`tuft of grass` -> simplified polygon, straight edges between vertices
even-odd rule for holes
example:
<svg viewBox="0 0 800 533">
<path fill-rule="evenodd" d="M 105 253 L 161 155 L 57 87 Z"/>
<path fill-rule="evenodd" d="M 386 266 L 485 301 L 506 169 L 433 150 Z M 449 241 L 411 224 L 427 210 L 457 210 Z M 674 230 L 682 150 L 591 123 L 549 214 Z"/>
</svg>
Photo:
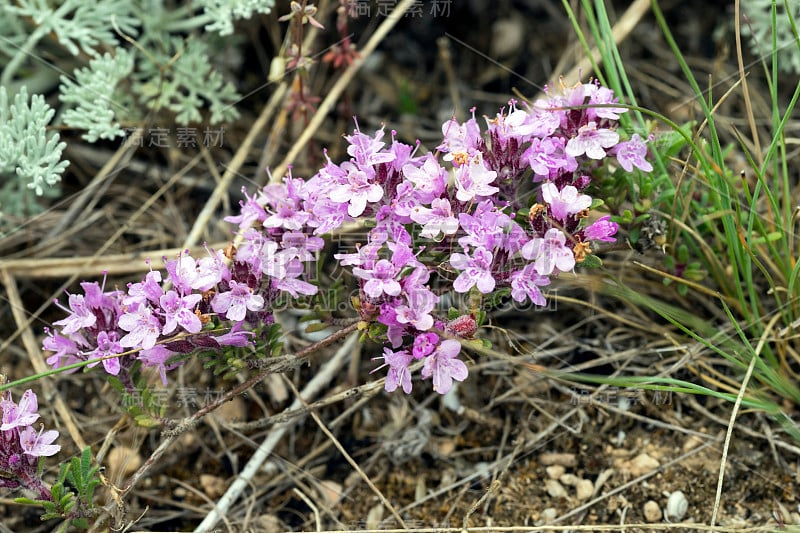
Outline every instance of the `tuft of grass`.
<svg viewBox="0 0 800 533">
<path fill-rule="evenodd" d="M 639 106 L 620 53 L 613 39 L 608 14 L 602 0 L 581 0 L 586 33 L 566 0 L 562 3 L 589 58 L 592 44 L 599 50 L 602 62 L 592 64 L 598 80 L 613 89 L 631 109 L 620 122 L 627 131 L 650 137 L 654 171 L 650 174 L 609 172 L 604 185 L 605 200 L 618 221 L 628 230 L 632 245 L 646 240 L 645 232 L 661 220 L 667 229 L 657 242 L 663 253 L 660 264 L 634 263 L 616 277 L 607 271 L 609 281 L 601 287 L 602 292 L 636 309 L 643 310 L 671 324 L 693 348 L 694 364 L 686 366 L 697 382 L 666 376 L 599 376 L 560 372 L 554 376 L 566 380 L 713 396 L 770 414 L 796 439 L 800 440 L 800 430 L 784 411 L 786 400 L 800 407 L 800 355 L 794 343 L 800 332 L 800 241 L 795 234 L 800 212 L 794 201 L 800 196 L 800 180 L 790 158 L 785 131 L 800 96 L 800 85 L 786 99 L 780 85 L 776 35 L 773 30 L 771 63 L 762 63 L 771 116 L 755 116 L 748 83 L 758 70 L 746 71 L 739 41 L 739 77 L 729 84 L 727 91 L 716 101 L 711 86 L 703 89 L 673 38 L 656 0 L 650 5 L 658 27 L 679 64 L 690 92 L 686 96 L 700 109 L 700 122 L 681 124 Z M 727 127 L 717 120 L 719 106 L 733 98 L 742 99 L 747 129 Z M 632 289 L 643 276 L 660 277 L 668 289 L 650 293 Z M 747 161 L 747 170 L 737 174 L 728 162 L 735 152 Z M 792 29 L 797 39 L 797 27 L 792 19 Z"/>
</svg>

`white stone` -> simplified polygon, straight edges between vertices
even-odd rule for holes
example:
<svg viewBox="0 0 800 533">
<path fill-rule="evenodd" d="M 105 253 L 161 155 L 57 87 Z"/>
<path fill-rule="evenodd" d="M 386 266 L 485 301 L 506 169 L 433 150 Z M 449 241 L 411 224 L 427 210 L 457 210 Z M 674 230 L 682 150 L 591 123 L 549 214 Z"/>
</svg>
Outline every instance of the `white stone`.
<svg viewBox="0 0 800 533">
<path fill-rule="evenodd" d="M 685 495 L 682 491 L 676 491 L 670 494 L 665 511 L 665 519 L 670 522 L 680 522 L 684 517 L 688 509 L 688 501 Z"/>
<path fill-rule="evenodd" d="M 567 493 L 565 489 L 558 481 L 550 479 L 546 479 L 545 482 L 545 487 L 547 492 L 551 497 L 556 498 L 567 497 Z"/>
<path fill-rule="evenodd" d="M 593 495 L 594 491 L 593 483 L 589 480 L 585 479 L 582 479 L 577 482 L 576 487 L 576 498 L 581 501 L 588 499 Z"/>
<path fill-rule="evenodd" d="M 558 465 L 553 465 L 546 467 L 545 471 L 546 471 L 548 478 L 551 479 L 557 480 L 564 475 L 565 471 L 564 466 Z"/>
</svg>

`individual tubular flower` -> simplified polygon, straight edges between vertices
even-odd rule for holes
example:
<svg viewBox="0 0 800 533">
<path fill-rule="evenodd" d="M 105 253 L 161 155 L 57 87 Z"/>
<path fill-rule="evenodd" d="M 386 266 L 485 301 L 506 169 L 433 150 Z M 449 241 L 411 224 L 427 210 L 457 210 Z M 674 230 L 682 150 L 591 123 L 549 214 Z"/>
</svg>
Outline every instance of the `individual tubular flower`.
<svg viewBox="0 0 800 533">
<path fill-rule="evenodd" d="M 450 264 L 461 272 L 453 283 L 453 287 L 456 292 L 464 293 L 470 290 L 473 286 L 477 286 L 478 290 L 484 294 L 488 294 L 494 290 L 496 283 L 491 271 L 492 257 L 492 253 L 481 247 L 473 251 L 471 256 L 465 254 L 455 253 L 451 255 Z"/>
<path fill-rule="evenodd" d="M 406 350 L 394 351 L 388 348 L 384 348 L 384 354 L 382 358 L 385 363 L 371 372 L 377 371 L 389 365 L 389 368 L 384 387 L 387 392 L 392 392 L 400 386 L 406 394 L 410 394 L 412 390 L 411 372 L 408 368 L 413 358 Z"/>
<path fill-rule="evenodd" d="M 578 157 L 585 154 L 589 158 L 598 160 L 606 157 L 606 152 L 604 149 L 612 147 L 619 142 L 619 134 L 607 128 L 598 128 L 596 122 L 592 121 L 585 125 L 580 127 L 577 136 L 572 138 L 567 142 L 565 150 L 566 154 L 574 157 Z"/>
<path fill-rule="evenodd" d="M 575 264 L 575 259 L 572 251 L 566 245 L 566 237 L 562 231 L 555 228 L 550 228 L 543 237 L 536 237 L 522 247 L 522 256 L 526 259 L 533 261 L 534 269 L 539 275 L 548 276 L 556 272 L 564 272 L 572 270 Z"/>
<path fill-rule="evenodd" d="M 389 296 L 396 296 L 400 294 L 401 288 L 399 282 L 394 279 L 397 272 L 396 268 L 389 260 L 381 259 L 375 265 L 373 269 L 353 268 L 353 274 L 362 279 L 366 280 L 363 286 L 364 292 L 370 297 L 376 299 L 380 298 L 383 293 Z"/>
<path fill-rule="evenodd" d="M 625 171 L 630 172 L 636 167 L 643 171 L 648 172 L 652 171 L 653 167 L 645 158 L 647 151 L 646 143 L 640 138 L 638 134 L 634 133 L 628 141 L 622 142 L 616 145 L 613 151 L 620 165 Z"/>
<path fill-rule="evenodd" d="M 19 404 L 14 402 L 10 392 L 6 393 L 0 404 L 2 411 L 2 424 L 0 428 L 0 470 L 3 474 L 0 478 L 0 487 L 13 488 L 24 487 L 37 493 L 37 498 L 52 501 L 49 488 L 41 480 L 38 467 L 40 457 L 51 456 L 59 452 L 61 447 L 53 443 L 58 437 L 58 431 L 45 429 L 41 425 L 38 430 L 32 426 L 39 418 L 37 396 L 30 388 L 21 397 Z"/>
<path fill-rule="evenodd" d="M 461 344 L 456 340 L 448 339 L 441 342 L 432 354 L 426 358 L 421 373 L 423 379 L 432 378 L 434 392 L 435 391 L 441 394 L 447 394 L 452 388 L 453 381 L 464 381 L 468 375 L 468 370 L 466 364 L 457 358 L 461 349 Z"/>
<path fill-rule="evenodd" d="M 511 274 L 511 295 L 514 300 L 521 303 L 529 299 L 533 303 L 540 306 L 546 306 L 546 301 L 539 287 L 550 285 L 550 278 L 536 272 L 534 264 L 528 264 L 522 269 Z"/>
<path fill-rule="evenodd" d="M 584 194 L 580 194 L 576 188 L 571 185 L 567 185 L 559 191 L 555 184 L 549 182 L 543 184 L 541 188 L 543 200 L 549 204 L 552 216 L 557 220 L 561 222 L 566 222 L 567 217 L 581 212 L 590 207 L 592 200 L 590 196 Z"/>
<path fill-rule="evenodd" d="M 152 307 L 144 304 L 139 304 L 132 310 L 123 314 L 119 319 L 119 327 L 129 333 L 120 339 L 120 345 L 127 348 L 138 348 L 149 349 L 153 347 L 161 334 L 162 324 Z"/>
<path fill-rule="evenodd" d="M 253 291 L 247 284 L 238 282 L 231 280 L 229 283 L 229 290 L 224 292 L 217 293 L 211 303 L 212 309 L 217 313 L 223 315 L 229 320 L 238 321 L 244 320 L 247 311 L 258 311 L 262 309 L 264 305 L 264 300 L 263 296 L 253 293 Z"/>
<path fill-rule="evenodd" d="M 441 234 L 448 235 L 454 234 L 458 229 L 458 219 L 452 213 L 452 209 L 449 200 L 442 198 L 437 198 L 432 201 L 430 209 L 420 205 L 412 210 L 410 216 L 413 221 L 424 225 L 419 235 L 426 238 L 435 239 Z"/>
<path fill-rule="evenodd" d="M 499 192 L 499 188 L 489 184 L 495 181 L 497 173 L 486 168 L 481 157 L 475 157 L 470 160 L 469 164 L 462 165 L 457 169 L 455 182 L 457 191 L 456 198 L 462 202 L 467 202 L 472 200 L 477 197 L 487 197 Z"/>
<path fill-rule="evenodd" d="M 606 215 L 598 219 L 583 230 L 584 238 L 588 240 L 596 240 L 606 242 L 614 242 L 615 240 L 614 236 L 618 230 L 618 225 L 614 222 L 610 220 L 610 216 Z"/>
</svg>

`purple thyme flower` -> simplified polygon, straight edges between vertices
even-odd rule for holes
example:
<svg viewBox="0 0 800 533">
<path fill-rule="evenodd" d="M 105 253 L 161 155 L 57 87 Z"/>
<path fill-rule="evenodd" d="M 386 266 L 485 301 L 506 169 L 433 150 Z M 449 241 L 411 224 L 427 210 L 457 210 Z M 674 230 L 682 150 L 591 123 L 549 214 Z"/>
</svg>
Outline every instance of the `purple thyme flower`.
<svg viewBox="0 0 800 533">
<path fill-rule="evenodd" d="M 437 334 L 430 332 L 416 336 L 413 345 L 412 354 L 415 359 L 421 359 L 431 354 L 434 350 L 439 342 L 439 338 Z"/>
<path fill-rule="evenodd" d="M 395 352 L 388 348 L 384 348 L 384 354 L 382 358 L 385 363 L 371 372 L 374 372 L 383 368 L 388 365 L 390 367 L 385 382 L 385 390 L 388 392 L 394 392 L 400 385 L 406 394 L 410 394 L 412 390 L 411 372 L 408 368 L 413 358 L 406 349 Z"/>
<path fill-rule="evenodd" d="M 215 337 L 216 342 L 222 346 L 229 346 L 244 347 L 250 345 L 254 336 L 254 333 L 250 331 L 242 331 L 243 322 L 236 322 L 232 327 L 229 332 Z"/>
<path fill-rule="evenodd" d="M 59 435 L 58 431 L 52 430 L 44 431 L 43 426 L 38 433 L 31 426 L 27 426 L 24 430 L 20 432 L 20 446 L 25 454 L 34 457 L 51 456 L 59 452 L 62 446 L 52 444 Z"/>
<path fill-rule="evenodd" d="M 653 167 L 645 158 L 647 151 L 646 143 L 640 138 L 638 134 L 634 133 L 629 141 L 618 143 L 613 151 L 620 165 L 626 172 L 631 172 L 634 166 L 646 172 L 652 171 Z"/>
<path fill-rule="evenodd" d="M 510 217 L 495 208 L 489 199 L 478 203 L 473 214 L 459 213 L 459 224 L 466 234 L 458 239 L 458 243 L 465 249 L 470 246 L 481 247 L 490 250 L 501 246 L 506 228 L 511 221 Z"/>
<path fill-rule="evenodd" d="M 456 292 L 463 293 L 468 292 L 475 284 L 481 293 L 487 294 L 493 291 L 495 287 L 495 280 L 491 272 L 491 266 L 493 258 L 493 254 L 484 248 L 480 247 L 474 250 L 471 257 L 465 254 L 453 253 L 450 259 L 450 264 L 461 272 L 453 283 L 453 287 Z"/>
<path fill-rule="evenodd" d="M 161 284 L 162 279 L 161 272 L 157 270 L 156 271 L 150 270 L 141 283 L 136 283 L 128 284 L 128 293 L 122 300 L 123 305 L 130 306 L 136 304 L 150 302 L 156 305 L 164 293 Z M 149 258 L 146 264 L 150 264 Z"/>
<path fill-rule="evenodd" d="M 267 228 L 277 228 L 281 227 L 290 230 L 300 230 L 309 217 L 308 213 L 300 210 L 294 199 L 286 198 L 279 201 L 275 207 L 275 213 L 270 215 L 263 223 L 263 226 Z"/>
<path fill-rule="evenodd" d="M 57 331 L 50 331 L 49 328 L 45 328 L 46 336 L 43 340 L 43 347 L 46 351 L 56 352 L 46 359 L 47 364 L 56 369 L 81 361 L 77 356 L 79 349 L 78 345 L 73 339 L 63 336 Z"/>
<path fill-rule="evenodd" d="M 587 240 L 597 240 L 605 242 L 615 242 L 616 238 L 612 237 L 618 232 L 618 225 L 614 222 L 609 220 L 611 216 L 607 215 L 598 219 L 583 230 L 584 236 Z"/>
<path fill-rule="evenodd" d="M 245 202 L 240 201 L 241 210 L 239 215 L 235 216 L 230 216 L 223 218 L 226 222 L 238 224 L 240 229 L 245 229 L 252 226 L 256 220 L 263 222 L 268 216 L 264 208 L 266 204 L 266 200 L 262 194 L 257 193 L 252 197 L 248 196 L 246 187 L 242 187 L 242 192 L 246 198 Z"/>
<path fill-rule="evenodd" d="M 538 237 L 532 239 L 522 247 L 521 253 L 524 258 L 533 261 L 536 272 L 541 275 L 548 276 L 555 273 L 568 271 L 574 269 L 575 259 L 572 250 L 566 246 L 566 236 L 560 229 L 552 228 L 545 233 L 544 238 Z"/>
<path fill-rule="evenodd" d="M 83 295 L 75 294 L 70 294 L 68 298 L 69 306 L 69 310 L 66 309 L 56 301 L 55 304 L 71 314 L 68 317 L 52 324 L 62 326 L 62 333 L 67 334 L 75 333 L 83 329 L 92 327 L 96 322 L 97 318 L 87 304 Z"/>
<path fill-rule="evenodd" d="M 143 362 L 142 363 L 144 367 L 157 367 L 161 378 L 162 383 L 165 387 L 167 384 L 166 371 L 177 365 L 173 365 L 169 368 L 167 368 L 166 361 L 171 357 L 175 356 L 176 352 L 171 351 L 162 345 L 156 345 L 149 349 L 143 350 L 139 353 L 138 359 Z"/>
<path fill-rule="evenodd" d="M 375 132 L 374 138 L 360 132 L 356 123 L 356 128 L 352 136 L 344 136 L 351 145 L 347 148 L 347 152 L 353 159 L 359 167 L 363 168 L 379 164 L 392 162 L 396 156 L 394 152 L 390 151 L 383 151 L 385 143 L 381 141 L 384 135 L 383 127 Z"/>
<path fill-rule="evenodd" d="M 119 341 L 119 337 L 116 331 L 100 331 L 97 336 L 97 348 L 85 355 L 90 359 L 102 359 L 103 366 L 107 373 L 115 376 L 119 374 L 121 368 L 119 358 L 115 356 L 125 351 Z M 97 361 L 86 366 L 93 367 L 97 365 Z"/>
<path fill-rule="evenodd" d="M 440 233 L 447 235 L 455 234 L 458 229 L 458 219 L 453 216 L 450 201 L 444 198 L 434 198 L 430 209 L 423 206 L 417 206 L 412 210 L 410 215 L 412 220 L 420 224 L 424 225 L 422 230 L 419 235 L 427 238 L 436 239 Z"/>
<path fill-rule="evenodd" d="M 352 217 L 359 217 L 364 211 L 368 202 L 377 202 L 383 198 L 384 192 L 383 188 L 379 185 L 371 182 L 373 177 L 369 175 L 362 169 L 349 162 L 344 162 L 341 167 L 347 169 L 346 183 L 339 185 L 332 189 L 329 196 L 334 202 L 343 203 L 348 203 L 348 214 Z"/>
<path fill-rule="evenodd" d="M 447 170 L 440 166 L 433 154 L 429 153 L 424 158 L 424 163 L 420 166 L 410 163 L 408 163 L 402 167 L 402 172 L 406 179 L 412 183 L 417 194 L 420 203 L 429 204 L 433 199 L 441 196 L 445 189 L 447 178 Z"/>
<path fill-rule="evenodd" d="M 373 269 L 369 270 L 357 267 L 353 269 L 353 274 L 359 278 L 367 280 L 363 288 L 365 294 L 372 298 L 377 299 L 384 293 L 390 296 L 396 296 L 400 294 L 401 288 L 399 282 L 393 278 L 398 273 L 395 267 L 389 260 L 381 259 L 375 265 Z"/>
<path fill-rule="evenodd" d="M 459 124 L 454 118 L 442 124 L 443 141 L 436 149 L 446 153 L 442 160 L 449 161 L 453 161 L 455 153 L 465 153 L 470 154 L 476 151 L 478 144 L 481 140 L 480 128 L 474 116 L 474 107 L 473 110 L 473 116 L 463 124 Z"/>
<path fill-rule="evenodd" d="M 604 148 L 609 148 L 615 145 L 619 142 L 619 134 L 607 128 L 597 128 L 597 123 L 593 121 L 579 128 L 577 136 L 570 139 L 567 143 L 565 150 L 567 154 L 573 157 L 578 157 L 585 154 L 589 158 L 598 160 L 603 159 L 606 155 Z"/>
<path fill-rule="evenodd" d="M 487 169 L 479 154 L 471 159 L 469 164 L 462 165 L 457 168 L 455 181 L 457 190 L 456 197 L 460 202 L 467 202 L 472 200 L 476 197 L 492 196 L 500 190 L 496 187 L 489 185 L 497 178 L 497 172 Z"/>
<path fill-rule="evenodd" d="M 30 388 L 23 393 L 18 405 L 13 402 L 9 392 L 4 400 L 0 401 L 0 407 L 2 410 L 2 425 L 0 425 L 0 431 L 6 432 L 19 427 L 29 426 L 35 422 L 40 416 L 36 411 L 38 410 L 38 403 L 36 395 Z"/>
<path fill-rule="evenodd" d="M 292 257 L 296 257 L 302 261 L 313 261 L 316 257 L 311 253 L 321 250 L 324 246 L 324 239 L 317 237 L 310 237 L 301 232 L 287 232 L 282 235 L 281 243 L 283 250 L 279 253 Z"/>
<path fill-rule="evenodd" d="M 543 178 L 548 178 L 551 174 L 566 166 L 567 162 L 567 156 L 563 153 L 564 141 L 562 138 L 556 138 L 546 137 L 542 139 L 532 138 L 531 143 L 521 156 L 522 160 L 527 162 L 536 175 Z"/>
<path fill-rule="evenodd" d="M 522 270 L 511 273 L 511 286 L 512 290 L 511 295 L 514 300 L 521 303 L 528 298 L 535 304 L 541 306 L 546 306 L 546 301 L 539 288 L 550 284 L 549 277 L 541 275 L 536 272 L 533 264 L 528 264 Z"/>
<path fill-rule="evenodd" d="M 179 296 L 176 291 L 170 290 L 160 298 L 160 305 L 164 312 L 165 323 L 162 332 L 163 335 L 167 335 L 173 332 L 179 324 L 184 330 L 190 333 L 197 333 L 203 328 L 199 317 L 195 314 L 194 309 L 202 298 L 201 294 L 194 293 L 183 296 Z"/>
<path fill-rule="evenodd" d="M 500 147 L 505 148 L 508 144 L 510 140 L 514 140 L 520 145 L 526 142 L 538 127 L 531 122 L 529 113 L 523 110 L 517 109 L 515 100 L 511 100 L 508 114 L 505 114 L 505 109 L 501 110 L 494 119 L 488 121 L 488 128 L 487 132 L 495 139 L 499 141 Z"/>
<path fill-rule="evenodd" d="M 599 105 L 601 106 L 609 104 L 617 103 L 618 99 L 614 97 L 613 90 L 601 86 L 597 83 L 588 83 L 583 85 L 585 91 L 585 95 L 590 97 L 588 103 L 591 105 Z M 587 118 L 592 119 L 597 118 L 615 120 L 619 120 L 619 114 L 626 113 L 628 110 L 624 108 L 606 107 L 591 107 L 587 109 Z"/>
<path fill-rule="evenodd" d="M 425 331 L 434 326 L 434 320 L 431 314 L 440 298 L 426 288 L 422 287 L 407 294 L 407 299 L 408 305 L 401 305 L 396 307 L 396 320 L 402 324 L 410 324 L 420 331 Z"/>
<path fill-rule="evenodd" d="M 541 189 L 543 200 L 550 205 L 551 212 L 554 218 L 561 222 L 566 222 L 568 216 L 576 214 L 590 207 L 592 202 L 592 198 L 584 194 L 579 194 L 578 190 L 572 185 L 568 185 L 564 187 L 559 191 L 555 184 L 548 182 L 543 184 Z"/>
<path fill-rule="evenodd" d="M 433 378 L 433 390 L 441 394 L 446 394 L 451 390 L 453 381 L 464 381 L 468 375 L 468 370 L 466 364 L 457 358 L 461 349 L 461 344 L 456 340 L 448 339 L 441 342 L 437 347 L 433 354 L 426 358 L 421 374 L 424 379 L 431 377 Z"/>
<path fill-rule="evenodd" d="M 241 283 L 231 280 L 229 283 L 230 287 L 229 291 L 217 293 L 214 297 L 211 303 L 212 309 L 219 314 L 224 314 L 227 319 L 235 321 L 240 321 L 244 320 L 247 310 L 254 311 L 258 311 L 262 309 L 264 305 L 264 298 L 260 295 L 254 294 L 251 288 L 245 283 Z"/>
<path fill-rule="evenodd" d="M 144 304 L 140 304 L 135 308 L 127 312 L 120 317 L 118 323 L 119 327 L 129 333 L 120 339 L 120 345 L 127 348 L 139 348 L 148 349 L 154 346 L 162 330 L 162 325 L 160 320 L 154 313 L 152 308 Z"/>
</svg>

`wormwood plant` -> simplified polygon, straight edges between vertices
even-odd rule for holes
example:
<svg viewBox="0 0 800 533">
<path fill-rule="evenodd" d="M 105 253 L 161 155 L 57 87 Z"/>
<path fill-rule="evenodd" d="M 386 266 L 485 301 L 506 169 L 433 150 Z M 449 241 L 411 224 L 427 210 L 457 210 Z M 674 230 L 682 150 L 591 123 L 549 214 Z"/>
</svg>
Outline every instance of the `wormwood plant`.
<svg viewBox="0 0 800 533">
<path fill-rule="evenodd" d="M 0 4 L 0 63 L 5 65 L 0 73 L 0 175 L 4 179 L 0 192 L 0 207 L 7 216 L 28 217 L 42 210 L 37 197 L 58 196 L 58 183 L 68 162 L 61 159 L 65 145 L 56 133 L 47 133 L 46 128 L 55 124 L 78 130 L 87 143 L 121 138 L 141 123 L 149 112 L 165 112 L 175 116 L 168 121 L 183 127 L 195 123 L 219 124 L 239 117 L 234 104 L 242 98 L 227 72 L 228 66 L 217 62 L 208 45 L 219 51 L 231 46 L 234 21 L 270 11 L 274 0 L 197 0 L 184 4 L 158 0 L 100 0 L 89 3 L 78 0 L 39 1 L 21 0 Z M 59 105 L 55 111 L 46 104 L 42 95 L 57 91 Z M 58 68 L 53 68 L 44 57 L 58 57 Z"/>
</svg>

